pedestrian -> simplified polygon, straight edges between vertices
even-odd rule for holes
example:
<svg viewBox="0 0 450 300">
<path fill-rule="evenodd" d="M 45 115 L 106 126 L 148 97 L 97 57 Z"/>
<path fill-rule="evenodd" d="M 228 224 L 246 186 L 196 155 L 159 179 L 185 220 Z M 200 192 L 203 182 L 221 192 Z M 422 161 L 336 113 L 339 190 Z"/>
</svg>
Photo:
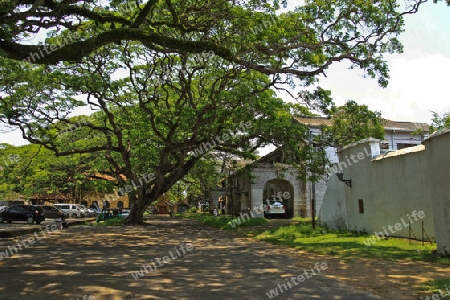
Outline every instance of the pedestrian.
<svg viewBox="0 0 450 300">
<path fill-rule="evenodd" d="M 58 230 L 62 230 L 62 227 L 63 217 L 61 212 L 59 212 L 58 217 L 55 219 L 57 228 Z"/>
<path fill-rule="evenodd" d="M 225 206 L 223 206 L 222 209 L 222 215 L 225 215 Z"/>
<path fill-rule="evenodd" d="M 213 210 L 213 214 L 216 218 L 218 215 L 218 211 L 216 207 L 215 206 Z"/>
</svg>

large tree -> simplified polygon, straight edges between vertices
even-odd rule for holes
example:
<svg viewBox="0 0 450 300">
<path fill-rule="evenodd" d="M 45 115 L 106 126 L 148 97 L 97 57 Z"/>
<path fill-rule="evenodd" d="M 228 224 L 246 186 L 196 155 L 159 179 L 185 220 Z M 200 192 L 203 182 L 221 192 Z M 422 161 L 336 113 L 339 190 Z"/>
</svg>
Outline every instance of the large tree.
<svg viewBox="0 0 450 300">
<path fill-rule="evenodd" d="M 101 171 L 115 176 L 130 198 L 132 206 L 129 222 L 141 224 L 145 208 L 179 181 L 208 153 L 212 150 L 250 158 L 256 148 L 269 144 L 281 145 L 299 161 L 304 173 L 308 173 L 305 156 L 308 152 L 298 148 L 298 141 L 304 139 L 307 129 L 292 121 L 291 114 L 305 109 L 300 105 L 288 105 L 274 95 L 273 90 L 297 86 L 307 87 L 313 85 L 332 63 L 347 60 L 355 67 L 363 68 L 383 86 L 387 85 L 388 69 L 383 57 L 385 53 L 400 52 L 403 48 L 396 38 L 402 30 L 404 14 L 415 13 L 423 1 L 408 1 L 404 9 L 394 1 L 308 1 L 294 10 L 281 13 L 277 2 L 208 0 L 191 1 L 151 0 L 145 3 L 138 1 L 24 1 L 0 2 L 0 25 L 1 79 L 4 84 L 1 88 L 0 117 L 4 122 L 21 129 L 24 138 L 53 151 L 59 156 L 94 153 L 94 157 L 103 159 L 103 164 L 95 164 Z M 327 110 L 330 102 L 329 94 L 319 88 L 315 91 L 299 93 L 305 104 Z M 74 109 L 87 105 L 96 112 L 81 123 L 68 118 Z M 30 45 L 28 39 L 45 30 L 49 36 L 43 45 Z"/>
<path fill-rule="evenodd" d="M 187 55 L 159 54 L 136 43 L 126 43 L 125 45 L 102 48 L 102 52 L 87 58 L 84 63 L 64 68 L 44 66 L 28 70 L 20 69 L 4 74 L 6 85 L 3 92 L 9 95 L 1 100 L 0 108 L 10 124 L 20 128 L 24 137 L 53 151 L 59 156 L 94 153 L 106 162 L 101 168 L 101 163 L 94 164 L 99 172 L 115 176 L 120 184 L 122 193 L 128 194 L 132 207 L 130 222 L 140 223 L 146 207 L 178 182 L 206 155 L 212 151 L 228 152 L 238 156 L 251 157 L 258 147 L 271 143 L 283 145 L 288 149 L 303 135 L 303 128 L 291 121 L 291 107 L 275 96 L 270 88 L 272 83 L 266 75 L 237 66 L 226 65 L 220 57 L 202 58 L 192 57 L 188 59 Z M 81 121 L 67 117 L 74 108 L 86 103 L 97 112 Z M 116 74 L 119 63 L 124 75 Z M 77 100 L 75 96 L 84 97 L 84 101 Z M 291 151 L 298 151 L 294 146 Z"/>
<path fill-rule="evenodd" d="M 182 53 L 201 53 L 211 51 L 229 63 L 238 65 L 267 74 L 293 74 L 305 83 L 311 83 L 316 75 L 324 73 L 331 64 L 337 61 L 348 60 L 356 67 L 362 67 L 372 76 L 378 75 L 380 84 L 385 85 L 387 81 L 387 67 L 382 54 L 401 51 L 402 47 L 396 37 L 403 29 L 403 18 L 405 14 L 415 13 L 425 0 L 406 0 L 403 9 L 397 0 L 369 1 L 340 0 L 334 1 L 308 0 L 290 12 L 280 13 L 279 1 L 266 1 L 204 0 L 190 1 L 178 0 L 150 1 L 102 0 L 77 1 L 71 0 L 17 0 L 0 2 L 0 53 L 8 58 L 36 63 L 55 64 L 63 61 L 79 62 L 105 45 L 127 41 L 137 41 L 148 49 L 161 53 L 173 52 Z M 29 40 L 42 30 L 48 32 L 53 38 L 43 45 L 30 45 Z"/>
<path fill-rule="evenodd" d="M 13 200 L 22 197 L 27 199 L 36 194 L 62 194 L 67 195 L 79 202 L 85 195 L 95 191 L 102 193 L 113 191 L 114 186 L 112 182 L 103 180 L 92 180 L 102 178 L 99 173 L 95 173 L 95 163 L 101 163 L 101 160 L 95 160 L 92 155 L 86 154 L 80 154 L 63 157 L 56 157 L 53 152 L 40 145 L 32 144 L 16 147 L 6 144 L 0 144 L 0 198 Z"/>
<path fill-rule="evenodd" d="M 323 129 L 325 137 L 321 138 L 328 144 L 335 147 L 341 147 L 351 143 L 356 142 L 362 139 L 370 137 L 378 139 L 384 139 L 384 129 L 383 125 L 385 121 L 381 116 L 381 112 L 377 111 L 372 111 L 365 105 L 359 105 L 355 100 L 349 100 L 344 105 L 331 109 L 331 115 L 332 125 Z"/>
</svg>

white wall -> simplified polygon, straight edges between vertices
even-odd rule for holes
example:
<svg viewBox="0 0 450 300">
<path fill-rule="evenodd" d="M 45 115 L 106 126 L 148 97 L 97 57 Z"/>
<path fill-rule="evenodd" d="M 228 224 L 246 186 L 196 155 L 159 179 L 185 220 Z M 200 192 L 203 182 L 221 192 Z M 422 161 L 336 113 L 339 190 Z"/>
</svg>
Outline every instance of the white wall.
<svg viewBox="0 0 450 300">
<path fill-rule="evenodd" d="M 431 186 L 431 198 L 433 207 L 434 219 L 434 225 L 436 233 L 438 252 L 443 254 L 445 250 L 450 254 L 450 187 L 449 183 L 450 179 L 450 159 L 449 155 L 450 143 L 450 128 L 431 135 L 429 139 L 424 142 L 426 149 L 425 153 L 428 163 L 428 167 Z"/>
<path fill-rule="evenodd" d="M 424 229 L 431 236 L 435 236 L 433 217 L 430 199 L 431 182 L 426 173 L 428 162 L 424 154 L 424 146 L 419 146 L 392 152 L 385 156 L 379 156 L 373 160 L 372 156 L 379 153 L 379 145 L 377 140 L 367 140 L 348 146 L 339 152 L 340 160 L 349 162 L 343 171 L 345 179 L 352 179 L 352 188 L 336 180 L 330 181 L 319 216 L 319 224 L 326 224 L 333 228 L 366 231 L 373 234 L 376 232 L 391 236 L 408 237 L 409 231 L 408 226 L 409 218 L 411 218 L 411 227 L 416 237 L 421 238 L 421 218 L 411 216 L 423 210 L 424 220 Z M 360 213 L 358 199 L 362 199 L 364 206 L 364 213 Z"/>
</svg>

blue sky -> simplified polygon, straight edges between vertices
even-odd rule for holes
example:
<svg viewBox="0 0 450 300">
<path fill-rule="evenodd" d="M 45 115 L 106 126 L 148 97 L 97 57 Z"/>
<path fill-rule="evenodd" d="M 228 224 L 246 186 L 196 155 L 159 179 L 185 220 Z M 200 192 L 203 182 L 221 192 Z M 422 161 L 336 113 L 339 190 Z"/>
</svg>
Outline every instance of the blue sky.
<svg viewBox="0 0 450 300">
<path fill-rule="evenodd" d="M 430 1 L 422 5 L 418 13 L 406 17 L 406 29 L 400 38 L 404 45 L 404 53 L 387 56 L 391 78 L 387 88 L 380 88 L 376 80 L 364 77 L 363 71 L 354 69 L 348 71 L 348 65 L 343 63 L 332 66 L 327 73 L 327 78 L 322 78 L 320 84 L 323 88 L 332 90 L 332 95 L 337 105 L 342 105 L 347 100 L 354 100 L 361 104 L 366 104 L 372 110 L 380 111 L 383 117 L 393 120 L 430 123 L 432 110 L 441 113 L 450 111 L 450 105 L 448 87 L 450 83 L 450 8 L 445 5 L 443 0 L 436 5 Z M 8 134 L 0 133 L 0 143 L 7 143 L 15 145 L 22 145 L 28 143 L 21 138 L 20 132 L 16 131 Z"/>
</svg>

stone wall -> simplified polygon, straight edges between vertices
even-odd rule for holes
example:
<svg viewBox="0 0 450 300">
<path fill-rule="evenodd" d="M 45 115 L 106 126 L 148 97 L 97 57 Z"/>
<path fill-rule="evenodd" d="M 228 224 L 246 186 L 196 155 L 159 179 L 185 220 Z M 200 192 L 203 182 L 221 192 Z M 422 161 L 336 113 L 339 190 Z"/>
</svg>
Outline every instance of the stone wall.
<svg viewBox="0 0 450 300">
<path fill-rule="evenodd" d="M 344 180 L 351 180 L 351 188 L 339 180 L 336 174 L 332 174 L 327 186 L 328 186 L 319 215 L 319 224 L 328 226 L 332 228 L 362 231 L 378 235 L 408 237 L 412 228 L 412 234 L 421 239 L 423 230 L 431 239 L 436 238 L 441 251 L 443 246 L 449 244 L 450 228 L 449 200 L 450 188 L 445 182 L 449 178 L 449 158 L 446 152 L 450 147 L 450 134 L 432 136 L 421 145 L 391 152 L 380 155 L 379 141 L 371 139 L 366 140 L 347 146 L 339 152 L 340 165 L 333 165 L 332 173 L 342 172 Z"/>
</svg>

